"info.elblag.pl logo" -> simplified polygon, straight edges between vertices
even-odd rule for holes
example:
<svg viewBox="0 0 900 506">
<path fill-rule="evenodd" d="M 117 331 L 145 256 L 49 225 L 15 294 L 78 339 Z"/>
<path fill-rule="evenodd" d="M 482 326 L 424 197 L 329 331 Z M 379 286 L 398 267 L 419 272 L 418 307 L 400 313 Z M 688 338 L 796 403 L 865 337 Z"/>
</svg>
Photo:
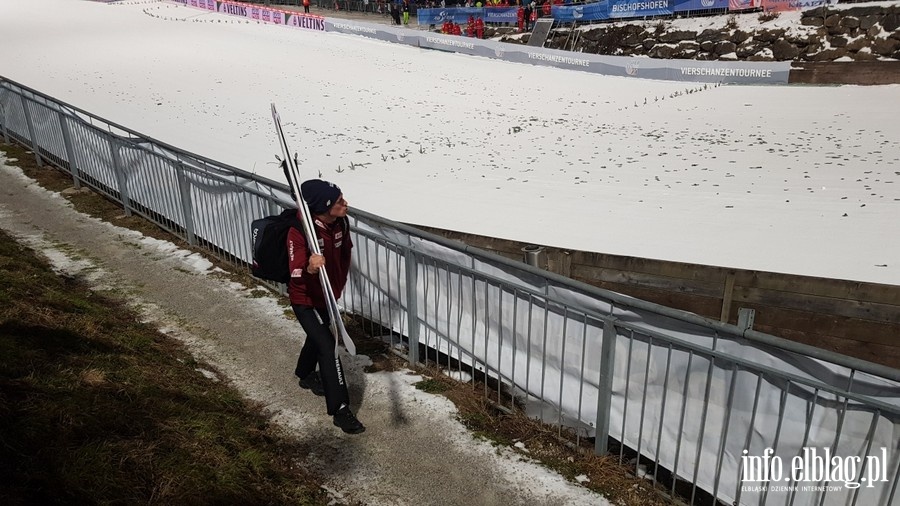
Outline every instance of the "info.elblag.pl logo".
<svg viewBox="0 0 900 506">
<path fill-rule="evenodd" d="M 888 482 L 888 462 L 887 449 L 882 447 L 880 455 L 856 456 L 843 456 L 833 455 L 830 448 L 803 447 L 802 452 L 785 463 L 781 456 L 775 455 L 773 448 L 766 448 L 761 455 L 749 455 L 748 450 L 743 450 L 741 460 L 741 471 L 742 491 L 823 491 L 835 491 L 843 488 L 856 489 L 864 485 L 868 488 L 874 487 L 876 482 Z"/>
</svg>

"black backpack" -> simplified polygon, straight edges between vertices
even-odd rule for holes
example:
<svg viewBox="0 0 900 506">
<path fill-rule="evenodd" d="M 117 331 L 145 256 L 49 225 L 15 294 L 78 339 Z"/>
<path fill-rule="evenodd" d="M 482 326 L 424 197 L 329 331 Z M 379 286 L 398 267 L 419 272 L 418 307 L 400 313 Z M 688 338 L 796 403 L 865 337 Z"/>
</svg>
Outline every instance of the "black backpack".
<svg viewBox="0 0 900 506">
<path fill-rule="evenodd" d="M 288 232 L 292 227 L 302 231 L 302 225 L 297 216 L 297 209 L 290 208 L 277 215 L 269 216 L 255 220 L 251 224 L 252 263 L 251 272 L 254 277 L 286 284 L 290 280 L 289 263 L 287 248 L 287 240 Z"/>
</svg>

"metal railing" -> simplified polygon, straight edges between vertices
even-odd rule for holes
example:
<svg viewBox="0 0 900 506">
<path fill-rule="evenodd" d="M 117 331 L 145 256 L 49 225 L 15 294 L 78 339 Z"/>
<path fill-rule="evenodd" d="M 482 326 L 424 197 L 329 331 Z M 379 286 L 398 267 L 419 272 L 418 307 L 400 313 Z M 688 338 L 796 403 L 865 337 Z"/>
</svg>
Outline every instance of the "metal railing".
<svg viewBox="0 0 900 506">
<path fill-rule="evenodd" d="M 612 453 L 654 482 L 693 503 L 778 504 L 894 504 L 900 464 L 899 371 L 606 291 L 357 210 L 352 213 L 354 267 L 342 302 L 348 312 L 367 318 L 375 332 L 404 350 L 410 362 L 438 364 L 459 379 L 481 385 L 500 405 L 520 408 L 578 437 L 593 438 L 596 453 Z M 47 162 L 71 174 L 75 185 L 85 184 L 184 239 L 244 269 L 250 259 L 250 222 L 290 204 L 287 187 L 158 141 L 0 77 L 0 119 L 4 139 L 29 145 L 39 163 Z M 809 449 L 859 460 L 852 474 L 791 476 L 794 459 L 815 463 Z M 788 481 L 761 480 L 777 458 Z"/>
</svg>

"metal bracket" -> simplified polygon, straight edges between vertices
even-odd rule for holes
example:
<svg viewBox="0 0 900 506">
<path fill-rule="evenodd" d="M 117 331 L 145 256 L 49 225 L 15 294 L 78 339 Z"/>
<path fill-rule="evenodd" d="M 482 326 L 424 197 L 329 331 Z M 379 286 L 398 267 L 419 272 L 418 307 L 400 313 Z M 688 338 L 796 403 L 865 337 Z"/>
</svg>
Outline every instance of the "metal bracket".
<svg viewBox="0 0 900 506">
<path fill-rule="evenodd" d="M 742 332 L 752 329 L 754 323 L 755 315 L 755 310 L 750 308 L 739 308 L 738 314 L 738 318 L 737 327 L 741 329 Z"/>
</svg>

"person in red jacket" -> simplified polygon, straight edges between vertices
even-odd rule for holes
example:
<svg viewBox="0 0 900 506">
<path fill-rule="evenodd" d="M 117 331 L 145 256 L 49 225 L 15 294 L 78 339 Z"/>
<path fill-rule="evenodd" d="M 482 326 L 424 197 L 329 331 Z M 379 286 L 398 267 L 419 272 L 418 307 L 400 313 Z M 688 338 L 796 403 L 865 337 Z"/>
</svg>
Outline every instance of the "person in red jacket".
<svg viewBox="0 0 900 506">
<path fill-rule="evenodd" d="M 482 39 L 484 38 L 484 24 L 483 19 L 480 17 L 476 19 L 474 24 L 475 28 L 475 34 L 477 38 Z"/>
<path fill-rule="evenodd" d="M 523 32 L 525 24 L 524 20 L 525 20 L 524 8 L 520 2 L 517 11 L 517 25 L 519 32 Z"/>
<path fill-rule="evenodd" d="M 301 387 L 325 397 L 327 413 L 333 417 L 333 423 L 347 433 L 354 434 L 363 432 L 365 428 L 354 415 L 349 406 L 349 395 L 340 359 L 335 352 L 335 338 L 330 327 L 329 313 L 319 274 L 320 269 L 325 268 L 336 299 L 340 298 L 349 274 L 352 244 L 349 234 L 348 205 L 338 186 L 322 180 L 315 179 L 302 182 L 301 192 L 312 216 L 321 251 L 320 255 L 311 254 L 302 230 L 290 228 L 287 239 L 290 279 L 287 289 L 292 308 L 307 336 L 298 358 L 295 372 Z"/>
</svg>

